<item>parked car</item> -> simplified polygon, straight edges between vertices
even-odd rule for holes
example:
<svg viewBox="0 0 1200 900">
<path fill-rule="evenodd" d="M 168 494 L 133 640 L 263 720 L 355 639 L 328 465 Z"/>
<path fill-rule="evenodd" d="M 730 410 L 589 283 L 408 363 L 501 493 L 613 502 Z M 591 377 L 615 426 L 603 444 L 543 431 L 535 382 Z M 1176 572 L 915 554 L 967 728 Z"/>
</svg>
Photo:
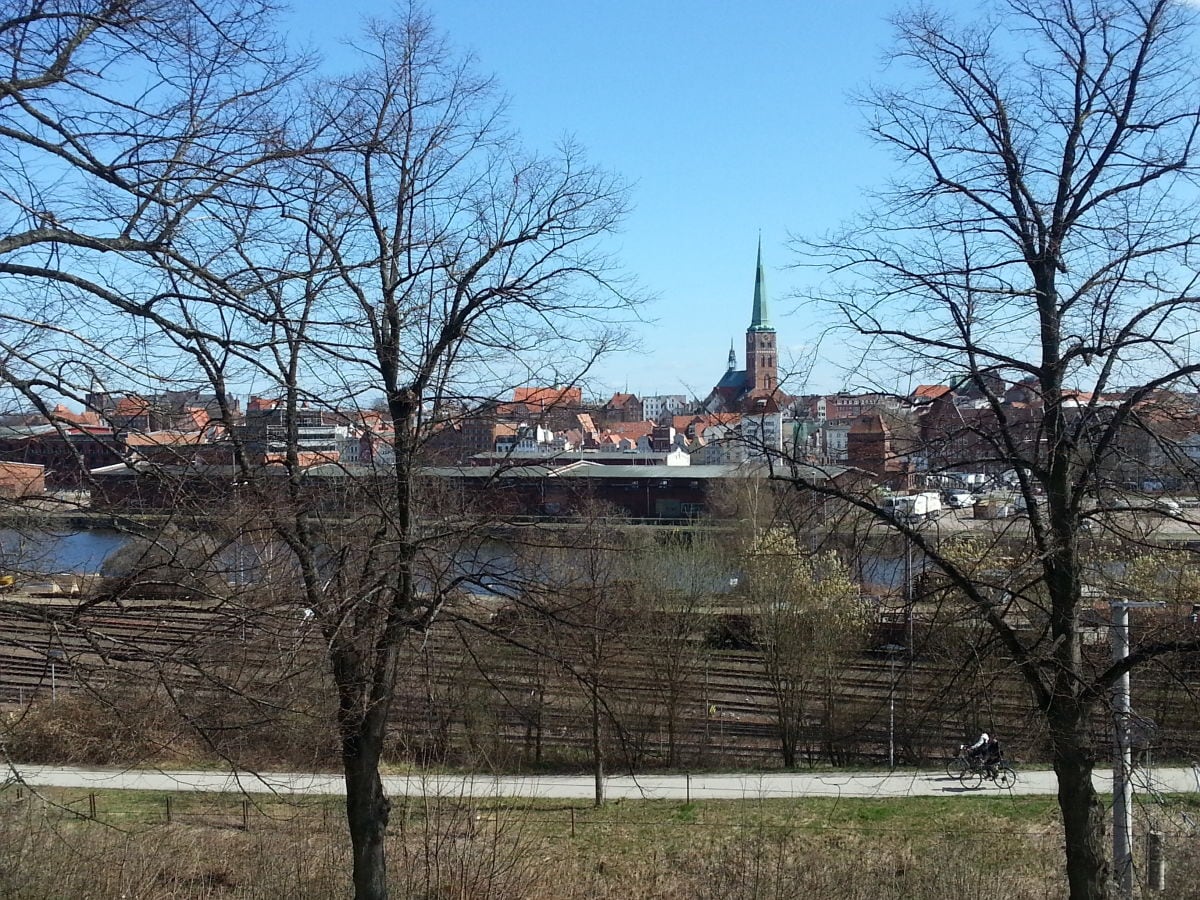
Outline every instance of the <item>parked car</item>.
<svg viewBox="0 0 1200 900">
<path fill-rule="evenodd" d="M 947 507 L 956 509 L 967 508 L 972 506 L 974 502 L 974 496 L 968 491 L 962 490 L 947 491 L 944 497 L 944 502 Z"/>
</svg>

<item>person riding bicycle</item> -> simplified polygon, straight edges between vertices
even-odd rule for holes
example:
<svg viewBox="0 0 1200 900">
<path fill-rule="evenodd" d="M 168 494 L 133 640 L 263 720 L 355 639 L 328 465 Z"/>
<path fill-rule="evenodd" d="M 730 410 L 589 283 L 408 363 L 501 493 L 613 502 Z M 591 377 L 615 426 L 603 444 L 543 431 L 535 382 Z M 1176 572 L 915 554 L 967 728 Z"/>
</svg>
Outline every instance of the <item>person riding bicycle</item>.
<svg viewBox="0 0 1200 900">
<path fill-rule="evenodd" d="M 1002 759 L 1002 755 L 999 742 L 992 738 L 989 739 L 982 749 L 981 754 L 981 761 L 989 778 L 994 780 L 997 775 L 999 765 Z"/>
<path fill-rule="evenodd" d="M 968 761 L 972 767 L 983 768 L 990 778 L 995 778 L 1002 755 L 999 743 L 985 731 L 974 744 L 962 748 Z"/>
<path fill-rule="evenodd" d="M 971 745 L 962 747 L 968 761 L 975 765 L 980 764 L 983 762 L 986 749 L 992 741 L 990 736 L 986 731 L 981 733 L 977 741 Z"/>
</svg>

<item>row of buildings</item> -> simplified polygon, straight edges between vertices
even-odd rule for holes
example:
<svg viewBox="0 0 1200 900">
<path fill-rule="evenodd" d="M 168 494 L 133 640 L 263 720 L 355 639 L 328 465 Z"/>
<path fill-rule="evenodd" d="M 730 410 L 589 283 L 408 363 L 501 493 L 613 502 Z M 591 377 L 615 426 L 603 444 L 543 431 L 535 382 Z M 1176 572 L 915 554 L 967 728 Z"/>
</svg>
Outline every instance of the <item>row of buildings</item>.
<svg viewBox="0 0 1200 900">
<path fill-rule="evenodd" d="M 540 465 L 562 477 L 565 463 L 671 469 L 764 463 L 783 458 L 824 469 L 851 469 L 896 489 L 928 486 L 924 482 L 965 472 L 997 472 L 1012 466 L 1012 450 L 999 447 L 997 436 L 1004 430 L 1032 455 L 1040 445 L 1042 404 L 1032 380 L 1008 383 L 993 375 L 953 384 L 920 385 L 909 394 L 862 392 L 792 396 L 781 385 L 776 329 L 772 326 L 760 246 L 742 367 L 731 345 L 726 366 L 707 396 L 614 394 L 606 401 L 586 401 L 579 386 L 520 386 L 507 398 L 426 409 L 425 464 L 446 471 L 453 467 L 477 469 L 474 479 L 501 466 Z M 230 466 L 239 458 L 266 467 L 284 459 L 291 447 L 302 465 L 355 467 L 388 464 L 392 450 L 391 424 L 382 408 L 345 410 L 306 405 L 288 407 L 275 398 L 250 397 L 244 410 L 237 399 L 187 390 L 148 395 L 95 391 L 87 396 L 83 412 L 64 408 L 0 420 L 0 480 L 0 492 L 29 492 L 42 483 L 51 488 L 76 487 L 136 462 L 178 466 Z M 1175 481 L 1200 468 L 1200 397 L 1160 393 L 1140 399 L 1121 440 L 1104 448 L 1113 479 L 1132 486 Z M 1130 399 L 1127 392 L 1103 396 L 1073 394 L 1064 399 L 1076 420 L 1095 428 Z M 12 465 L 37 467 L 39 476 L 19 475 Z"/>
</svg>

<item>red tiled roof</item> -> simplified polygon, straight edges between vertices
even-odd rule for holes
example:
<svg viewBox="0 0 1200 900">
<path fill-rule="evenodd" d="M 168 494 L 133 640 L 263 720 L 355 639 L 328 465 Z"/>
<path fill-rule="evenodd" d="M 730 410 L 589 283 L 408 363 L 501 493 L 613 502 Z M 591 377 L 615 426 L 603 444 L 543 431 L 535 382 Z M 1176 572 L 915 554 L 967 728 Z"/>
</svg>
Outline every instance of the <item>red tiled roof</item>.
<svg viewBox="0 0 1200 900">
<path fill-rule="evenodd" d="M 912 392 L 912 398 L 918 400 L 935 400 L 951 392 L 951 387 L 943 385 L 920 385 Z"/>
<path fill-rule="evenodd" d="M 671 426 L 678 432 L 685 433 L 691 424 L 702 417 L 694 415 L 679 415 L 671 417 Z"/>
<path fill-rule="evenodd" d="M 197 407 L 188 407 L 185 411 L 187 417 L 191 420 L 191 424 L 195 430 L 202 430 L 210 423 L 211 417 L 206 409 Z"/>
<path fill-rule="evenodd" d="M 552 406 L 582 406 L 582 389 L 578 387 L 566 387 L 562 388 L 525 386 L 514 388 L 513 397 L 513 402 L 545 407 Z"/>
<path fill-rule="evenodd" d="M 131 433 L 125 436 L 126 445 L 132 447 L 141 446 L 168 446 L 189 445 L 203 443 L 203 436 L 202 432 L 158 431 L 145 433 Z"/>
<path fill-rule="evenodd" d="M 132 396 L 127 395 L 122 397 L 117 403 L 114 409 L 114 415 L 119 416 L 134 416 L 143 414 L 149 410 L 150 406 L 149 402 L 145 399 L 136 395 Z"/>
<path fill-rule="evenodd" d="M 637 422 L 615 422 L 610 424 L 606 430 L 610 433 L 617 434 L 623 437 L 628 437 L 635 439 L 645 434 L 650 434 L 655 426 L 653 422 L 647 421 L 641 421 Z"/>
<path fill-rule="evenodd" d="M 51 412 L 51 416 L 54 420 L 71 423 L 77 425 L 96 425 L 100 424 L 98 414 L 90 410 L 83 413 L 75 413 L 62 404 L 57 404 Z"/>
</svg>

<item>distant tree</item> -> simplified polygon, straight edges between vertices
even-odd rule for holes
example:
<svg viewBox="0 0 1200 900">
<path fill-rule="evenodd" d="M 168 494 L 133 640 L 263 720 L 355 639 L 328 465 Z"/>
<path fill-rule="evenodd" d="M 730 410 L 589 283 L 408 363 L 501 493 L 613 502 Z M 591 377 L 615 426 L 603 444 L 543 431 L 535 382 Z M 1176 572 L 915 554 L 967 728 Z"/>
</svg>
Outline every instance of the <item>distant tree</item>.
<svg viewBox="0 0 1200 900">
<path fill-rule="evenodd" d="M 1157 427 L 1151 410 L 1169 396 L 1195 407 L 1197 298 L 1193 257 L 1200 245 L 1194 148 L 1200 116 L 1191 9 L 1172 0 L 1009 0 L 968 25 L 927 6 L 896 17 L 895 85 L 870 89 L 863 98 L 871 133 L 896 158 L 897 168 L 864 223 L 827 240 L 798 243 L 804 262 L 827 262 L 839 281 L 826 297 L 878 381 L 903 372 L 965 389 L 978 399 L 942 420 L 921 449 L 931 466 L 1010 474 L 1028 512 L 1007 533 L 1010 554 L 1036 570 L 1015 601 L 1029 609 L 1042 603 L 1045 614 L 1026 626 L 1005 613 L 1009 607 L 938 547 L 935 532 L 888 521 L 869 495 L 818 486 L 796 471 L 787 477 L 812 489 L 844 494 L 922 552 L 968 598 L 1016 666 L 1047 732 L 1065 830 L 1066 869 L 1072 900 L 1095 900 L 1112 896 L 1103 806 L 1093 787 L 1095 718 L 1119 676 L 1144 662 L 1197 645 L 1188 641 L 1145 642 L 1120 664 L 1085 653 L 1081 620 L 1091 604 L 1084 592 L 1088 521 L 1120 531 L 1132 520 L 1104 513 L 1105 497 L 1122 495 L 1130 481 L 1125 468 L 1140 441 L 1145 459 L 1179 437 Z M 1022 403 L 1006 402 L 1003 384 L 1022 384 Z M 1125 503 L 1150 506 L 1139 494 Z"/>
<path fill-rule="evenodd" d="M 783 766 L 794 769 L 798 761 L 797 750 L 810 718 L 830 726 L 835 684 L 847 658 L 860 650 L 867 620 L 856 586 L 845 567 L 831 554 L 803 557 L 788 533 L 778 530 L 765 536 L 747 562 L 748 594 L 767 681 L 773 701 L 773 713 Z"/>
<path fill-rule="evenodd" d="M 521 601 L 525 607 L 536 611 L 544 629 L 553 636 L 549 648 L 556 663 L 583 692 L 588 725 L 589 750 L 594 786 L 594 804 L 599 808 L 605 801 L 605 781 L 609 763 L 610 725 L 618 744 L 624 742 L 619 715 L 619 699 L 632 655 L 633 639 L 640 616 L 636 605 L 637 589 L 629 577 L 634 570 L 628 560 L 639 548 L 630 546 L 628 534 L 614 525 L 618 522 L 602 504 L 592 504 L 584 521 L 554 547 L 530 548 L 525 565 L 536 579 Z"/>
<path fill-rule="evenodd" d="M 730 556 L 714 541 L 700 534 L 681 535 L 669 534 L 642 549 L 633 564 L 632 576 L 637 605 L 636 642 L 644 659 L 656 696 L 660 699 L 666 734 L 666 762 L 676 768 L 681 762 L 683 715 L 688 706 L 698 699 L 698 678 L 706 651 L 704 645 L 705 627 L 712 617 L 714 604 L 719 604 L 731 573 Z"/>
</svg>

